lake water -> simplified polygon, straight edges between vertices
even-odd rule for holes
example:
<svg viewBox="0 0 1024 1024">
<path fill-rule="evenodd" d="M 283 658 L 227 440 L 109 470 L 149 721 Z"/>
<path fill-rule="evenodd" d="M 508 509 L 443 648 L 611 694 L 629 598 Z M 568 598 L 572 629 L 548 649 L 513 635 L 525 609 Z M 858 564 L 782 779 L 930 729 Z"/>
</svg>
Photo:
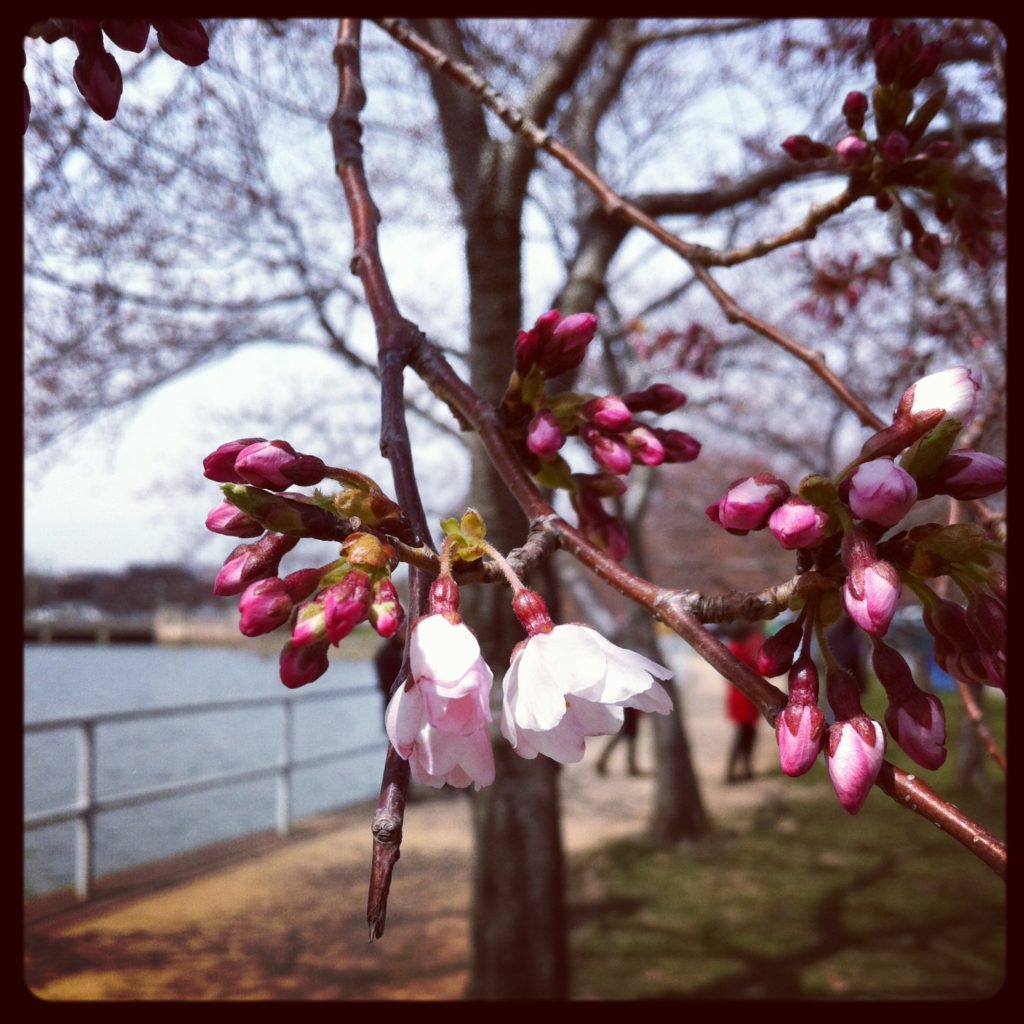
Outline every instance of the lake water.
<svg viewBox="0 0 1024 1024">
<path fill-rule="evenodd" d="M 25 650 L 24 719 L 26 723 L 80 715 L 226 700 L 286 695 L 278 677 L 276 657 L 236 648 L 70 645 L 26 645 Z M 109 797 L 156 785 L 275 763 L 280 757 L 282 711 L 275 706 L 102 724 L 96 729 L 96 796 Z M 378 744 L 378 750 L 334 763 L 294 771 L 291 816 L 295 819 L 376 796 L 386 748 L 382 704 L 372 663 L 338 660 L 323 678 L 294 693 L 294 757 L 302 757 Z M 238 835 L 274 827 L 276 780 L 268 778 L 97 815 L 95 871 L 100 875 Z M 74 728 L 24 737 L 24 793 L 26 813 L 62 808 L 76 803 L 79 738 Z M 25 832 L 25 894 L 36 895 L 74 883 L 74 824 L 70 822 Z M 310 693 L 329 691 L 347 695 L 336 700 L 305 700 Z"/>
</svg>

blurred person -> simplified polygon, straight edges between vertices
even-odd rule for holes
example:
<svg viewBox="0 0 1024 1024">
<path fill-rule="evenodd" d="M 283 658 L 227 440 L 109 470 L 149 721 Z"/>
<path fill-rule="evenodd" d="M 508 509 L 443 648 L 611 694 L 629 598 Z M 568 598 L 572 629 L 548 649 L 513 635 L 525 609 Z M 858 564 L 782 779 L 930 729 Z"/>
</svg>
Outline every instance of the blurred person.
<svg viewBox="0 0 1024 1024">
<path fill-rule="evenodd" d="M 725 780 L 727 784 L 751 780 L 754 776 L 752 761 L 756 737 L 757 723 L 761 716 L 756 706 L 729 680 L 725 680 L 727 686 L 726 699 L 726 714 L 734 729 L 726 767 Z M 728 649 L 747 665 L 757 671 L 757 654 L 763 640 L 763 634 L 759 624 L 740 623 L 730 625 L 722 630 L 722 636 Z"/>
<path fill-rule="evenodd" d="M 625 738 L 627 755 L 627 770 L 629 775 L 636 776 L 641 774 L 637 764 L 637 740 L 638 730 L 641 713 L 638 709 L 626 706 L 624 710 L 624 719 L 621 729 L 608 740 L 595 766 L 597 772 L 602 775 L 606 775 L 609 758 L 614 748 Z"/>
</svg>

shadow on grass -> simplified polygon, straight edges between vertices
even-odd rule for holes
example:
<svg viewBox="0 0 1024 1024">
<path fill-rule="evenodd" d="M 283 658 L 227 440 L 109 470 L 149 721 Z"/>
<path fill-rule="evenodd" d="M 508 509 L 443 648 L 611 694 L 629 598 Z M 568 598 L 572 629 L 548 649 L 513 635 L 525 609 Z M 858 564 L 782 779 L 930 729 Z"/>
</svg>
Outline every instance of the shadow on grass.
<svg viewBox="0 0 1024 1024">
<path fill-rule="evenodd" d="M 852 820 L 828 801 L 788 804 L 770 828 L 756 812 L 694 847 L 664 852 L 622 842 L 578 865 L 573 883 L 581 898 L 573 902 L 574 998 L 691 1000 L 898 999 L 984 999 L 999 991 L 1005 975 L 1005 895 L 1002 882 L 947 839 L 880 802 Z"/>
</svg>

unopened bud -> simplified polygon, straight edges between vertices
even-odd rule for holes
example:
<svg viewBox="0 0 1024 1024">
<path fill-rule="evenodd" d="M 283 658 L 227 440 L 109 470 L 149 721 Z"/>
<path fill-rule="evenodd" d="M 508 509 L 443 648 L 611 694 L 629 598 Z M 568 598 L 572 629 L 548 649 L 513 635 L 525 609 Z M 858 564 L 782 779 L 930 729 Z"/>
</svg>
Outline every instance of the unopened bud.
<svg viewBox="0 0 1024 1024">
<path fill-rule="evenodd" d="M 285 582 L 275 576 L 270 578 L 257 581 L 249 585 L 242 594 L 239 603 L 240 618 L 239 629 L 246 636 L 253 637 L 270 633 L 286 622 L 290 615 L 293 607 L 293 602 Z"/>
<path fill-rule="evenodd" d="M 635 461 L 648 466 L 656 466 L 665 461 L 666 453 L 663 446 L 650 428 L 638 426 L 623 435 Z"/>
<path fill-rule="evenodd" d="M 281 440 L 257 442 L 239 452 L 235 460 L 234 470 L 246 483 L 276 491 L 283 491 L 293 484 L 308 485 L 319 483 L 325 474 L 326 466 L 318 457 L 297 453 L 290 444 Z"/>
<path fill-rule="evenodd" d="M 381 637 L 388 638 L 393 637 L 403 623 L 405 615 L 396 589 L 390 578 L 385 577 L 376 584 L 373 591 L 372 603 L 369 610 L 369 620 L 373 628 Z"/>
<path fill-rule="evenodd" d="M 828 146 L 813 140 L 807 135 L 788 136 L 781 144 L 781 148 L 793 159 L 802 162 L 827 157 L 832 152 Z"/>
<path fill-rule="evenodd" d="M 865 117 L 869 103 L 868 98 L 864 93 L 857 91 L 851 91 L 845 98 L 842 110 L 848 126 L 854 131 L 860 131 L 863 127 Z"/>
<path fill-rule="evenodd" d="M 296 647 L 291 641 L 285 644 L 280 655 L 279 672 L 282 683 L 289 688 L 296 688 L 314 681 L 326 672 L 329 666 L 328 657 L 328 642 L 324 639 L 320 642 Z"/>
<path fill-rule="evenodd" d="M 80 92 L 92 110 L 106 120 L 112 120 L 116 115 L 123 87 L 122 75 L 115 58 L 105 50 L 100 49 L 98 53 L 80 53 L 74 64 L 73 77 Z"/>
<path fill-rule="evenodd" d="M 608 435 L 592 427 L 585 427 L 581 433 L 581 437 L 588 446 L 595 461 L 614 473 L 622 475 L 628 473 L 632 465 L 632 456 L 629 448 L 623 440 L 616 436 Z"/>
<path fill-rule="evenodd" d="M 276 575 L 281 558 L 298 543 L 298 537 L 288 537 L 274 533 L 268 533 L 254 544 L 237 546 L 229 555 L 215 580 L 214 593 L 220 596 L 232 596 L 241 593 L 251 582 Z"/>
<path fill-rule="evenodd" d="M 205 29 L 199 19 L 187 18 L 175 18 L 173 19 L 154 19 L 153 24 L 157 31 L 159 45 L 173 58 L 189 66 L 198 66 L 209 59 L 209 39 Z"/>
<path fill-rule="evenodd" d="M 909 141 L 902 131 L 896 130 L 888 133 L 878 141 L 877 148 L 880 156 L 890 165 L 897 166 L 904 162 L 909 152 Z"/>
<path fill-rule="evenodd" d="M 938 235 L 931 232 L 924 232 L 912 240 L 912 251 L 917 258 L 933 271 L 937 271 L 941 263 L 943 248 L 941 240 Z"/>
<path fill-rule="evenodd" d="M 632 413 L 651 412 L 659 415 L 663 415 L 678 409 L 687 402 L 687 395 L 667 383 L 654 383 L 642 391 L 626 393 L 622 397 L 622 401 Z"/>
<path fill-rule="evenodd" d="M 885 736 L 880 724 L 861 713 L 852 719 L 840 720 L 830 727 L 825 747 L 830 780 L 841 804 L 848 813 L 855 814 L 861 809 L 880 770 L 885 750 Z"/>
<path fill-rule="evenodd" d="M 701 443 L 687 433 L 679 430 L 651 427 L 651 431 L 661 444 L 665 453 L 665 462 L 671 464 L 686 463 L 694 460 L 699 456 L 701 449 Z"/>
<path fill-rule="evenodd" d="M 861 464 L 850 477 L 849 506 L 856 517 L 886 526 L 892 526 L 902 520 L 917 500 L 918 490 L 914 478 L 905 470 L 895 464 L 891 458 L 879 458 Z"/>
<path fill-rule="evenodd" d="M 809 771 L 821 752 L 826 722 L 824 713 L 816 704 L 789 704 L 780 712 L 775 721 L 776 737 L 779 749 L 780 767 L 786 776 L 797 777 Z"/>
<path fill-rule="evenodd" d="M 223 535 L 250 538 L 262 535 L 264 528 L 260 523 L 232 504 L 225 501 L 214 507 L 207 516 L 205 525 L 209 530 Z"/>
<path fill-rule="evenodd" d="M 973 415 L 982 382 L 981 374 L 966 367 L 960 366 L 937 372 L 920 379 L 905 392 L 898 405 L 895 414 L 896 418 L 907 415 L 912 415 L 932 409 L 943 409 L 948 418 L 968 423 Z"/>
<path fill-rule="evenodd" d="M 826 512 L 799 496 L 792 496 L 771 513 L 768 524 L 771 531 L 783 548 L 789 550 L 810 547 L 820 542 L 826 534 L 829 523 L 829 518 Z"/>
<path fill-rule="evenodd" d="M 222 445 L 204 459 L 204 476 L 217 482 L 242 484 L 246 482 L 235 470 L 235 460 L 240 452 L 252 445 L 267 440 L 263 438 L 243 438 Z"/>
<path fill-rule="evenodd" d="M 371 598 L 369 577 L 361 570 L 353 570 L 346 574 L 342 582 L 326 589 L 324 603 L 324 623 L 329 642 L 335 646 L 359 624 L 367 619 L 370 610 Z"/>
<path fill-rule="evenodd" d="M 528 449 L 542 459 L 548 459 L 553 457 L 565 443 L 565 436 L 555 416 L 547 409 L 542 409 L 535 415 L 528 428 L 526 443 Z"/>
<path fill-rule="evenodd" d="M 795 621 L 786 625 L 775 634 L 764 640 L 757 654 L 757 672 L 769 678 L 780 675 L 791 668 L 796 651 L 800 644 L 803 634 L 801 623 Z"/>
<path fill-rule="evenodd" d="M 706 509 L 707 516 L 728 531 L 740 535 L 766 527 L 772 512 L 789 496 L 790 490 L 786 483 L 765 472 L 735 481 L 718 501 Z"/>
<path fill-rule="evenodd" d="M 871 159 L 871 148 L 869 144 L 858 136 L 851 134 L 840 141 L 836 147 L 837 158 L 840 166 L 847 168 L 859 167 L 864 165 Z"/>
<path fill-rule="evenodd" d="M 1002 491 L 1007 484 L 1007 464 L 1003 459 L 980 452 L 964 450 L 950 454 L 942 461 L 935 472 L 919 482 L 919 491 L 924 498 L 938 494 L 944 494 L 962 501 L 982 499 Z"/>
<path fill-rule="evenodd" d="M 623 399 L 613 395 L 608 395 L 587 402 L 582 408 L 582 412 L 585 418 L 601 429 L 613 432 L 620 431 L 632 421 L 632 412 Z"/>
</svg>

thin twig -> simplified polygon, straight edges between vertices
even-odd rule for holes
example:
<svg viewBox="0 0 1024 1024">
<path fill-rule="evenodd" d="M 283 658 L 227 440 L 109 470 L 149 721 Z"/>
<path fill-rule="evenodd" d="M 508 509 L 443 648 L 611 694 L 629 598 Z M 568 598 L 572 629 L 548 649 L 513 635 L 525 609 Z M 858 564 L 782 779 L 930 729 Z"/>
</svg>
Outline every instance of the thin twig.
<svg viewBox="0 0 1024 1024">
<path fill-rule="evenodd" d="M 969 685 L 959 679 L 954 679 L 966 712 L 971 720 L 979 740 L 992 760 L 997 764 L 1004 774 L 1007 772 L 1007 759 L 990 730 L 985 720 L 984 715 L 973 694 Z"/>
<path fill-rule="evenodd" d="M 351 268 L 360 277 L 377 333 L 381 386 L 381 452 L 391 462 L 398 502 L 411 524 L 419 546 L 430 546 L 430 534 L 417 485 L 405 418 L 403 371 L 420 337 L 416 327 L 400 315 L 380 259 L 377 238 L 378 212 L 372 200 L 362 161 L 360 113 L 366 101 L 360 70 L 360 20 L 340 19 L 334 55 L 339 77 L 339 101 L 330 121 L 337 173 L 346 196 L 353 227 L 355 252 Z M 409 766 L 389 744 L 378 806 L 372 822 L 373 849 L 367 911 L 370 941 L 384 933 L 388 895 L 393 869 L 400 855 L 403 819 L 409 781 Z M 429 577 L 415 566 L 410 573 L 410 625 L 428 609 Z M 402 670 L 391 691 L 404 684 L 408 677 L 409 647 L 406 643 Z"/>
</svg>

